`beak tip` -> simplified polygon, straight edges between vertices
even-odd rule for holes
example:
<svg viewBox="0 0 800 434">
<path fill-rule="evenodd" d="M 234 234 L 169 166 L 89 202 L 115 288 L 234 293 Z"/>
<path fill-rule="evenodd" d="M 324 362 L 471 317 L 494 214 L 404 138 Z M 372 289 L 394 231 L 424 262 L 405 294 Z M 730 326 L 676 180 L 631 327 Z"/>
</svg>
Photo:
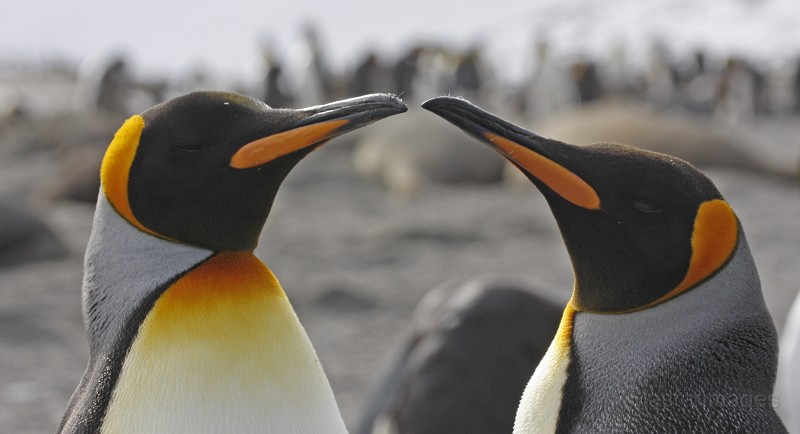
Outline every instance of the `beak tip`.
<svg viewBox="0 0 800 434">
<path fill-rule="evenodd" d="M 408 107 L 402 100 L 398 95 L 391 94 L 387 94 L 390 100 L 393 104 L 393 108 L 397 111 L 398 114 L 403 113 L 408 111 Z"/>
<path fill-rule="evenodd" d="M 431 98 L 421 103 L 421 107 L 434 112 L 437 109 L 449 106 L 458 107 L 472 107 L 475 105 L 463 97 L 457 96 L 436 96 L 438 97 Z"/>
<path fill-rule="evenodd" d="M 387 109 L 395 110 L 398 113 L 402 113 L 408 110 L 407 106 L 400 97 L 401 96 L 391 93 L 375 93 L 377 94 L 366 95 L 356 99 L 367 100 L 383 105 Z"/>
</svg>

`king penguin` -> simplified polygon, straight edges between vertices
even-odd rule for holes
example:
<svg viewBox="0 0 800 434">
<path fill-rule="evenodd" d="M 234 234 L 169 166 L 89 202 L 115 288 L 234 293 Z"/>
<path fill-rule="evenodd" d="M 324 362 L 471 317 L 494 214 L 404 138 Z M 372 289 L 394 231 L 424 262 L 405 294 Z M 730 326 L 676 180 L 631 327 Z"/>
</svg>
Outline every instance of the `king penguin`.
<svg viewBox="0 0 800 434">
<path fill-rule="evenodd" d="M 423 106 L 499 152 L 525 173 L 547 199 L 571 259 L 575 277 L 573 291 L 551 345 L 526 386 L 515 418 L 514 433 L 655 432 L 786 432 L 772 402 L 777 362 L 777 335 L 761 291 L 758 274 L 738 218 L 711 181 L 691 165 L 677 158 L 621 145 L 605 144 L 575 146 L 538 136 L 456 97 L 438 97 L 424 102 Z"/>
<path fill-rule="evenodd" d="M 342 433 L 346 430 L 331 389 L 311 343 L 275 276 L 253 253 L 281 181 L 304 156 L 329 139 L 406 110 L 405 104 L 392 95 L 370 95 L 303 109 L 273 109 L 259 101 L 235 94 L 220 92 L 196 92 L 162 103 L 128 119 L 114 136 L 101 165 L 101 185 L 92 231 L 85 256 L 82 298 L 90 352 L 88 367 L 69 403 L 59 431 L 63 433 Z"/>
</svg>

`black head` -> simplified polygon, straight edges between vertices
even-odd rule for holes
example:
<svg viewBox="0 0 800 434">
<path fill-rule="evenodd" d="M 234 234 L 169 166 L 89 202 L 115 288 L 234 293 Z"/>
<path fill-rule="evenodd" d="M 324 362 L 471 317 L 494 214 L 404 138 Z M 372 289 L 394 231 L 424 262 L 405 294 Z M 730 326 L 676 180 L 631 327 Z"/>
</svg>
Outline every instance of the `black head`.
<svg viewBox="0 0 800 434">
<path fill-rule="evenodd" d="M 696 285 L 712 275 L 728 260 L 735 248 L 739 230 L 736 217 L 711 181 L 689 163 L 674 157 L 620 145 L 602 144 L 587 146 L 575 146 L 541 137 L 486 112 L 462 99 L 443 97 L 424 102 L 423 107 L 441 116 L 498 151 L 520 168 L 545 196 L 557 221 L 573 264 L 576 279 L 572 303 L 579 310 L 619 312 L 641 309 L 671 298 Z"/>
<path fill-rule="evenodd" d="M 299 110 L 271 108 L 262 102 L 236 94 L 220 92 L 195 92 L 155 106 L 129 119 L 117 133 L 106 154 L 101 171 L 103 189 L 109 201 L 124 218 L 143 231 L 168 239 L 214 250 L 253 250 L 280 184 L 295 164 L 319 145 L 336 136 L 406 110 L 405 104 L 391 95 L 371 95 Z"/>
</svg>

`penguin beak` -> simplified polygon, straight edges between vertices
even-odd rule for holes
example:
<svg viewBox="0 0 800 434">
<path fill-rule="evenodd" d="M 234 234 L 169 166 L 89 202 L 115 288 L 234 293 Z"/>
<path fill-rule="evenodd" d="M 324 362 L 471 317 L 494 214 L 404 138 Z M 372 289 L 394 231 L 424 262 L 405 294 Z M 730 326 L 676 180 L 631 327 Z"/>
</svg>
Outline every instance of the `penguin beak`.
<svg viewBox="0 0 800 434">
<path fill-rule="evenodd" d="M 372 94 L 297 110 L 303 117 L 285 130 L 250 142 L 241 147 L 230 160 L 230 168 L 245 169 L 259 166 L 296 151 L 310 147 L 316 147 L 337 136 L 357 129 L 384 118 L 407 111 L 406 105 L 396 96 L 387 94 Z"/>
<path fill-rule="evenodd" d="M 423 103 L 422 107 L 438 115 L 479 140 L 489 145 L 518 167 L 530 177 L 538 181 L 566 200 L 577 206 L 590 210 L 600 210 L 601 201 L 594 188 L 578 175 L 568 168 L 569 159 L 573 146 L 545 138 L 526 130 L 487 112 L 464 99 L 452 97 L 437 97 Z"/>
</svg>

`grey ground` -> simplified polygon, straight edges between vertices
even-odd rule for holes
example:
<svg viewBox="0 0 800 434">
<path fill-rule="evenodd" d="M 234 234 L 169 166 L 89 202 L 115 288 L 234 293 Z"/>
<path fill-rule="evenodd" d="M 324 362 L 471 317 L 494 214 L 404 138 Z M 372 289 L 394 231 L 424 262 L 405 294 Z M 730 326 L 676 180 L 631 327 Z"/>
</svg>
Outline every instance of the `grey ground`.
<svg viewBox="0 0 800 434">
<path fill-rule="evenodd" d="M 542 197 L 532 188 L 519 190 L 498 184 L 477 186 L 426 186 L 415 197 L 401 199 L 388 194 L 376 183 L 357 177 L 350 161 L 349 146 L 334 141 L 302 162 L 284 184 L 265 229 L 257 253 L 281 280 L 312 340 L 329 377 L 348 425 L 353 429 L 373 385 L 387 365 L 402 338 L 416 303 L 428 290 L 449 279 L 485 274 L 526 275 L 567 293 L 571 285 L 571 269 L 553 219 Z M 80 288 L 83 252 L 90 230 L 93 207 L 74 201 L 41 202 L 34 208 L 66 244 L 70 252 L 65 258 L 0 268 L 0 433 L 53 433 L 71 393 L 81 375 L 88 357 L 80 309 Z M 733 169 L 718 168 L 705 170 L 735 209 L 742 222 L 758 266 L 767 302 L 779 329 L 800 285 L 800 188 L 795 184 Z M 0 156 L 0 198 L 7 200 L 23 197 L 35 183 L 53 172 L 52 154 L 5 152 Z M 765 150 L 782 158 L 797 158 L 800 147 L 800 123 L 795 119 L 763 121 L 749 127 Z"/>
</svg>

